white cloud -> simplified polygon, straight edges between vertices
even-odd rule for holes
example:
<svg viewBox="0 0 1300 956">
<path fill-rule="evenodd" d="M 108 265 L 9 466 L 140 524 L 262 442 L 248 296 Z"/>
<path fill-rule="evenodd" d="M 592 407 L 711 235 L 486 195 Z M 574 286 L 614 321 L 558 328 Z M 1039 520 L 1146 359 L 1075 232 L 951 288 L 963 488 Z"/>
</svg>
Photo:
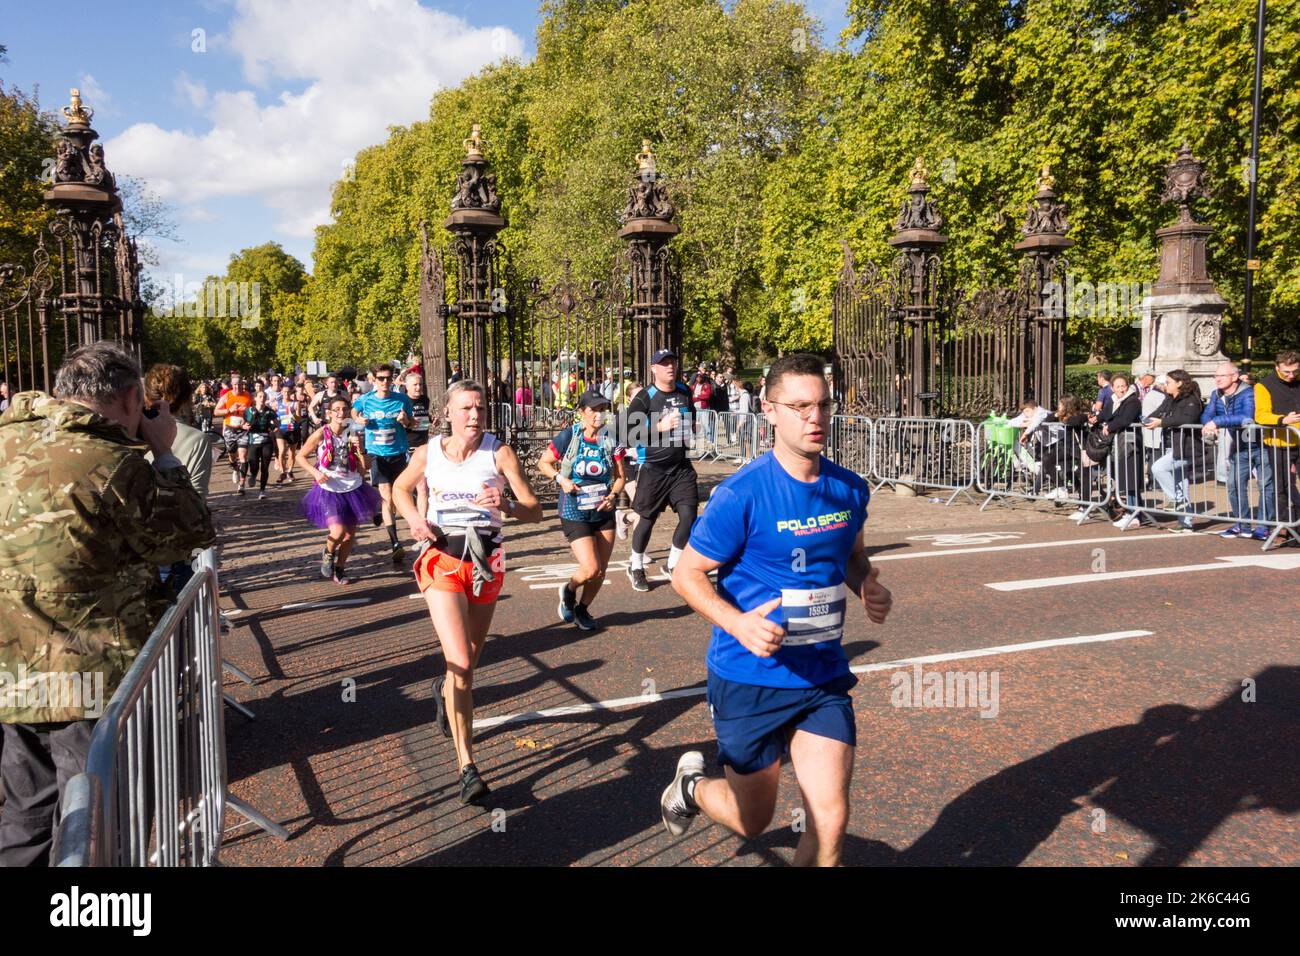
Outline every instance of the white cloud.
<svg viewBox="0 0 1300 956">
<path fill-rule="evenodd" d="M 208 209 L 200 205 L 187 205 L 181 209 L 179 216 L 182 221 L 195 223 L 216 222 L 217 216 Z"/>
<path fill-rule="evenodd" d="M 206 85 L 200 81 L 193 81 L 187 73 L 183 72 L 176 78 L 174 86 L 177 96 L 189 107 L 196 110 L 201 110 L 208 104 L 209 96 Z"/>
<path fill-rule="evenodd" d="M 78 89 L 84 105 L 90 107 L 97 114 L 110 116 L 115 114 L 112 97 L 102 88 L 91 74 L 83 73 L 80 78 Z"/>
<path fill-rule="evenodd" d="M 183 74 L 176 82 L 178 92 L 212 124 L 207 132 L 197 134 L 148 123 L 134 124 L 104 146 L 113 169 L 145 178 L 161 198 L 174 202 L 199 203 L 226 196 L 258 196 L 278 214 L 277 228 L 288 236 L 310 236 L 315 226 L 327 221 L 331 184 L 341 176 L 340 159 L 384 139 L 389 125 L 405 125 L 427 117 L 429 100 L 437 89 L 454 85 L 492 61 L 523 54 L 524 40 L 504 27 L 475 28 L 456 16 L 419 6 L 415 0 L 238 0 L 233 17 L 222 37 L 221 49 L 240 58 L 245 80 L 262 90 L 209 90 Z M 267 97 L 277 82 L 302 91 L 281 90 Z"/>
</svg>

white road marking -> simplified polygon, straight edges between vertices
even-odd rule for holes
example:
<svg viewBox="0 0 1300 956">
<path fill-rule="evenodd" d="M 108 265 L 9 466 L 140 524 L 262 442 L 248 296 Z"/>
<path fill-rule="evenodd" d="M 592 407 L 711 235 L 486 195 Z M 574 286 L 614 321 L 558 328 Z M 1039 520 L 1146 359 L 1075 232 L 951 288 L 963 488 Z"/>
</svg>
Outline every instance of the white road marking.
<svg viewBox="0 0 1300 956">
<path fill-rule="evenodd" d="M 1111 545 L 1120 543 L 1165 541 L 1172 542 L 1182 540 L 1188 536 L 1163 533 L 1154 534 L 1114 536 L 1104 537 L 978 547 L 960 548 L 938 551 L 923 551 L 888 554 L 870 555 L 873 563 L 879 562 L 966 554 L 987 553 L 1095 544 L 1104 544 Z"/>
<path fill-rule="evenodd" d="M 1024 536 L 1027 532 L 1011 532 L 986 531 L 967 533 L 942 533 L 912 536 L 908 537 L 907 541 L 924 541 L 931 542 L 934 546 L 947 548 L 951 547 L 985 545 L 1001 540 L 1013 540 Z"/>
<path fill-rule="evenodd" d="M 1131 534 L 1092 538 L 1000 545 L 946 548 L 942 550 L 913 551 L 872 555 L 872 562 L 880 562 L 946 556 L 1063 547 L 1077 545 L 1130 543 L 1135 542 L 1173 542 L 1182 540 L 1188 536 L 1163 533 L 1149 534 Z M 568 579 L 577 566 L 575 562 L 558 564 L 530 566 L 506 570 L 519 580 L 530 582 L 529 587 L 533 589 L 553 589 Z M 629 565 L 628 560 L 612 560 L 608 567 L 606 585 L 617 582 L 619 572 L 625 572 Z M 651 580 L 668 580 L 661 576 Z"/>
<path fill-rule="evenodd" d="M 282 605 L 281 610 L 304 609 L 314 609 L 358 605 L 370 603 L 371 597 L 334 600 L 318 602 L 305 602 Z"/>
<path fill-rule="evenodd" d="M 1300 554 L 1227 555 L 1216 558 L 1216 563 L 1161 567 L 1123 571 L 1071 575 L 1054 577 L 990 583 L 984 586 L 1003 592 L 1044 588 L 1148 576 L 1162 576 L 1184 573 L 1246 567 L 1258 567 L 1276 570 L 1300 570 Z"/>
<path fill-rule="evenodd" d="M 1114 641 L 1150 635 L 1154 632 L 1143 630 L 1133 630 L 1079 636 L 973 649 L 856 666 L 849 669 L 855 674 L 908 667 L 918 663 L 922 664 L 1023 652 L 1061 646 Z M 706 695 L 706 687 L 690 687 L 657 694 L 648 694 L 491 717 L 474 721 L 474 730 L 482 730 L 507 724 L 527 722 L 653 703 L 666 700 Z"/>
</svg>

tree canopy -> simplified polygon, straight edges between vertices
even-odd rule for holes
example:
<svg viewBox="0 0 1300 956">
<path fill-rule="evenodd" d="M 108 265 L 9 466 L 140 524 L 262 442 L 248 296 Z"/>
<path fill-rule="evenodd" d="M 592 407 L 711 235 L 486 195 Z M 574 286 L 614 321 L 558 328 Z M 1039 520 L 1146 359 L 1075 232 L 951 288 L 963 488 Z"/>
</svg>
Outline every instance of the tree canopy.
<svg viewBox="0 0 1300 956">
<path fill-rule="evenodd" d="M 518 274 L 555 279 L 567 258 L 578 281 L 607 278 L 619 247 L 617 218 L 642 138 L 651 139 L 678 215 L 688 351 L 744 361 L 785 350 L 829 348 L 831 300 L 845 240 L 860 259 L 887 263 L 893 219 L 915 158 L 924 157 L 944 225 L 948 271 L 963 283 L 1009 279 L 1017 263 L 1013 247 L 1040 168 L 1050 162 L 1072 226 L 1071 270 L 1077 282 L 1138 283 L 1155 280 L 1158 229 L 1176 214 L 1159 200 L 1165 166 L 1184 139 L 1208 166 L 1215 193 L 1196 210 L 1213 228 L 1209 269 L 1229 303 L 1229 351 L 1237 351 L 1243 288 L 1255 3 L 1249 0 L 848 0 L 850 27 L 833 47 L 822 44 L 818 25 L 799 2 L 772 0 L 546 0 L 532 62 L 503 61 L 432 97 L 428 117 L 361 151 L 332 191 L 332 222 L 317 229 L 312 276 L 262 297 L 274 318 L 246 343 L 222 353 L 246 362 L 365 361 L 403 357 L 418 341 L 419 222 L 439 244 L 470 126 L 480 123 L 509 224 L 499 241 Z M 1259 350 L 1297 341 L 1300 314 L 1300 4 L 1271 7 L 1264 77 L 1255 325 Z M 1069 334 L 1095 358 L 1107 355 L 1130 316 L 1073 319 Z"/>
</svg>

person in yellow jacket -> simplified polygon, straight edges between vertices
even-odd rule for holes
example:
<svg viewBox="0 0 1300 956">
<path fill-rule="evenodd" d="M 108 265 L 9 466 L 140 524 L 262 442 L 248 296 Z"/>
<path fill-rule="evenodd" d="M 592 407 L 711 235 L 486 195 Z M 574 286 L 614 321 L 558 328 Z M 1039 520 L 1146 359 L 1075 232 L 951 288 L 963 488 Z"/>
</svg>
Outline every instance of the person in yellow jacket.
<svg viewBox="0 0 1300 956">
<path fill-rule="evenodd" d="M 1300 492 L 1297 488 L 1297 468 L 1300 463 L 1300 351 L 1286 350 L 1277 354 L 1274 371 L 1255 385 L 1255 422 L 1263 428 L 1264 455 L 1260 478 L 1265 520 L 1286 523 L 1300 522 Z"/>
</svg>

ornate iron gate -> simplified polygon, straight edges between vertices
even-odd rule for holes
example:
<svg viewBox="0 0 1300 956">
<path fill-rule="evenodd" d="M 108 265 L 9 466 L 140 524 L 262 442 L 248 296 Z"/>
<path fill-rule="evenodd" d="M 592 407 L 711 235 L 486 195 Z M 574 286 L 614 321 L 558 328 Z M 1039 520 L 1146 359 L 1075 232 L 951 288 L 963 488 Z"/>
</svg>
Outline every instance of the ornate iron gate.
<svg viewBox="0 0 1300 956">
<path fill-rule="evenodd" d="M 619 405 L 628 379 L 645 382 L 653 352 L 662 347 L 681 348 L 680 282 L 670 241 L 679 228 L 670 221 L 675 211 L 658 176 L 648 140 L 638 155 L 637 179 L 629 188 L 620 236 L 628 243 L 607 278 L 583 284 L 575 281 L 567 258 L 553 284 L 539 278 L 519 282 L 502 258 L 496 236 L 504 226 L 493 175 L 488 172 L 479 128 L 476 124 L 466 146 L 458 191 L 445 226 L 452 235 L 450 255 L 445 256 L 429 240 L 426 223 L 421 224 L 422 249 L 420 315 L 424 367 L 432 407 L 443 406 L 452 364 L 488 389 L 490 429 L 515 449 L 533 481 L 538 458 L 553 434 L 570 423 L 583 389 L 599 388 L 612 371 Z M 540 493 L 554 492 L 550 483 L 533 482 Z"/>
<path fill-rule="evenodd" d="M 1044 168 L 1016 249 L 1022 256 L 1014 286 L 963 289 L 946 283 L 940 251 L 947 239 L 938 232 L 943 222 L 929 199 L 925 168 L 918 159 L 890 242 L 898 251 L 888 275 L 870 264 L 859 270 L 848 247 L 833 302 L 835 388 L 849 414 L 977 418 L 994 410 L 1011 412 L 1028 394 L 1047 404 L 1059 397 L 1063 389 L 1065 317 L 1050 304 L 1060 299 L 1051 293 L 1069 265 L 1063 253 L 1072 245 L 1062 204 L 1057 201 L 1050 170 Z"/>
<path fill-rule="evenodd" d="M 897 333 L 899 316 L 894 309 L 894 285 L 872 262 L 859 271 L 852 250 L 844 243 L 844 261 L 834 294 L 833 315 L 833 376 L 845 414 L 878 417 L 897 414 L 899 403 L 899 384 L 895 372 L 899 366 Z"/>
<path fill-rule="evenodd" d="M 31 266 L 0 263 L 0 358 L 4 359 L 1 377 L 16 391 L 35 389 L 50 390 L 55 373 L 67 350 L 105 338 L 119 340 L 139 358 L 145 305 L 140 297 L 139 264 L 135 243 L 125 233 L 115 179 L 105 166 L 102 146 L 94 143 L 98 135 L 89 125 L 94 111 L 82 105 L 78 91 L 73 89 L 71 104 L 62 110 L 67 122 L 57 146 L 57 155 L 51 171 L 53 182 L 43 199 L 55 210 L 55 217 L 38 240 Z"/>
</svg>

